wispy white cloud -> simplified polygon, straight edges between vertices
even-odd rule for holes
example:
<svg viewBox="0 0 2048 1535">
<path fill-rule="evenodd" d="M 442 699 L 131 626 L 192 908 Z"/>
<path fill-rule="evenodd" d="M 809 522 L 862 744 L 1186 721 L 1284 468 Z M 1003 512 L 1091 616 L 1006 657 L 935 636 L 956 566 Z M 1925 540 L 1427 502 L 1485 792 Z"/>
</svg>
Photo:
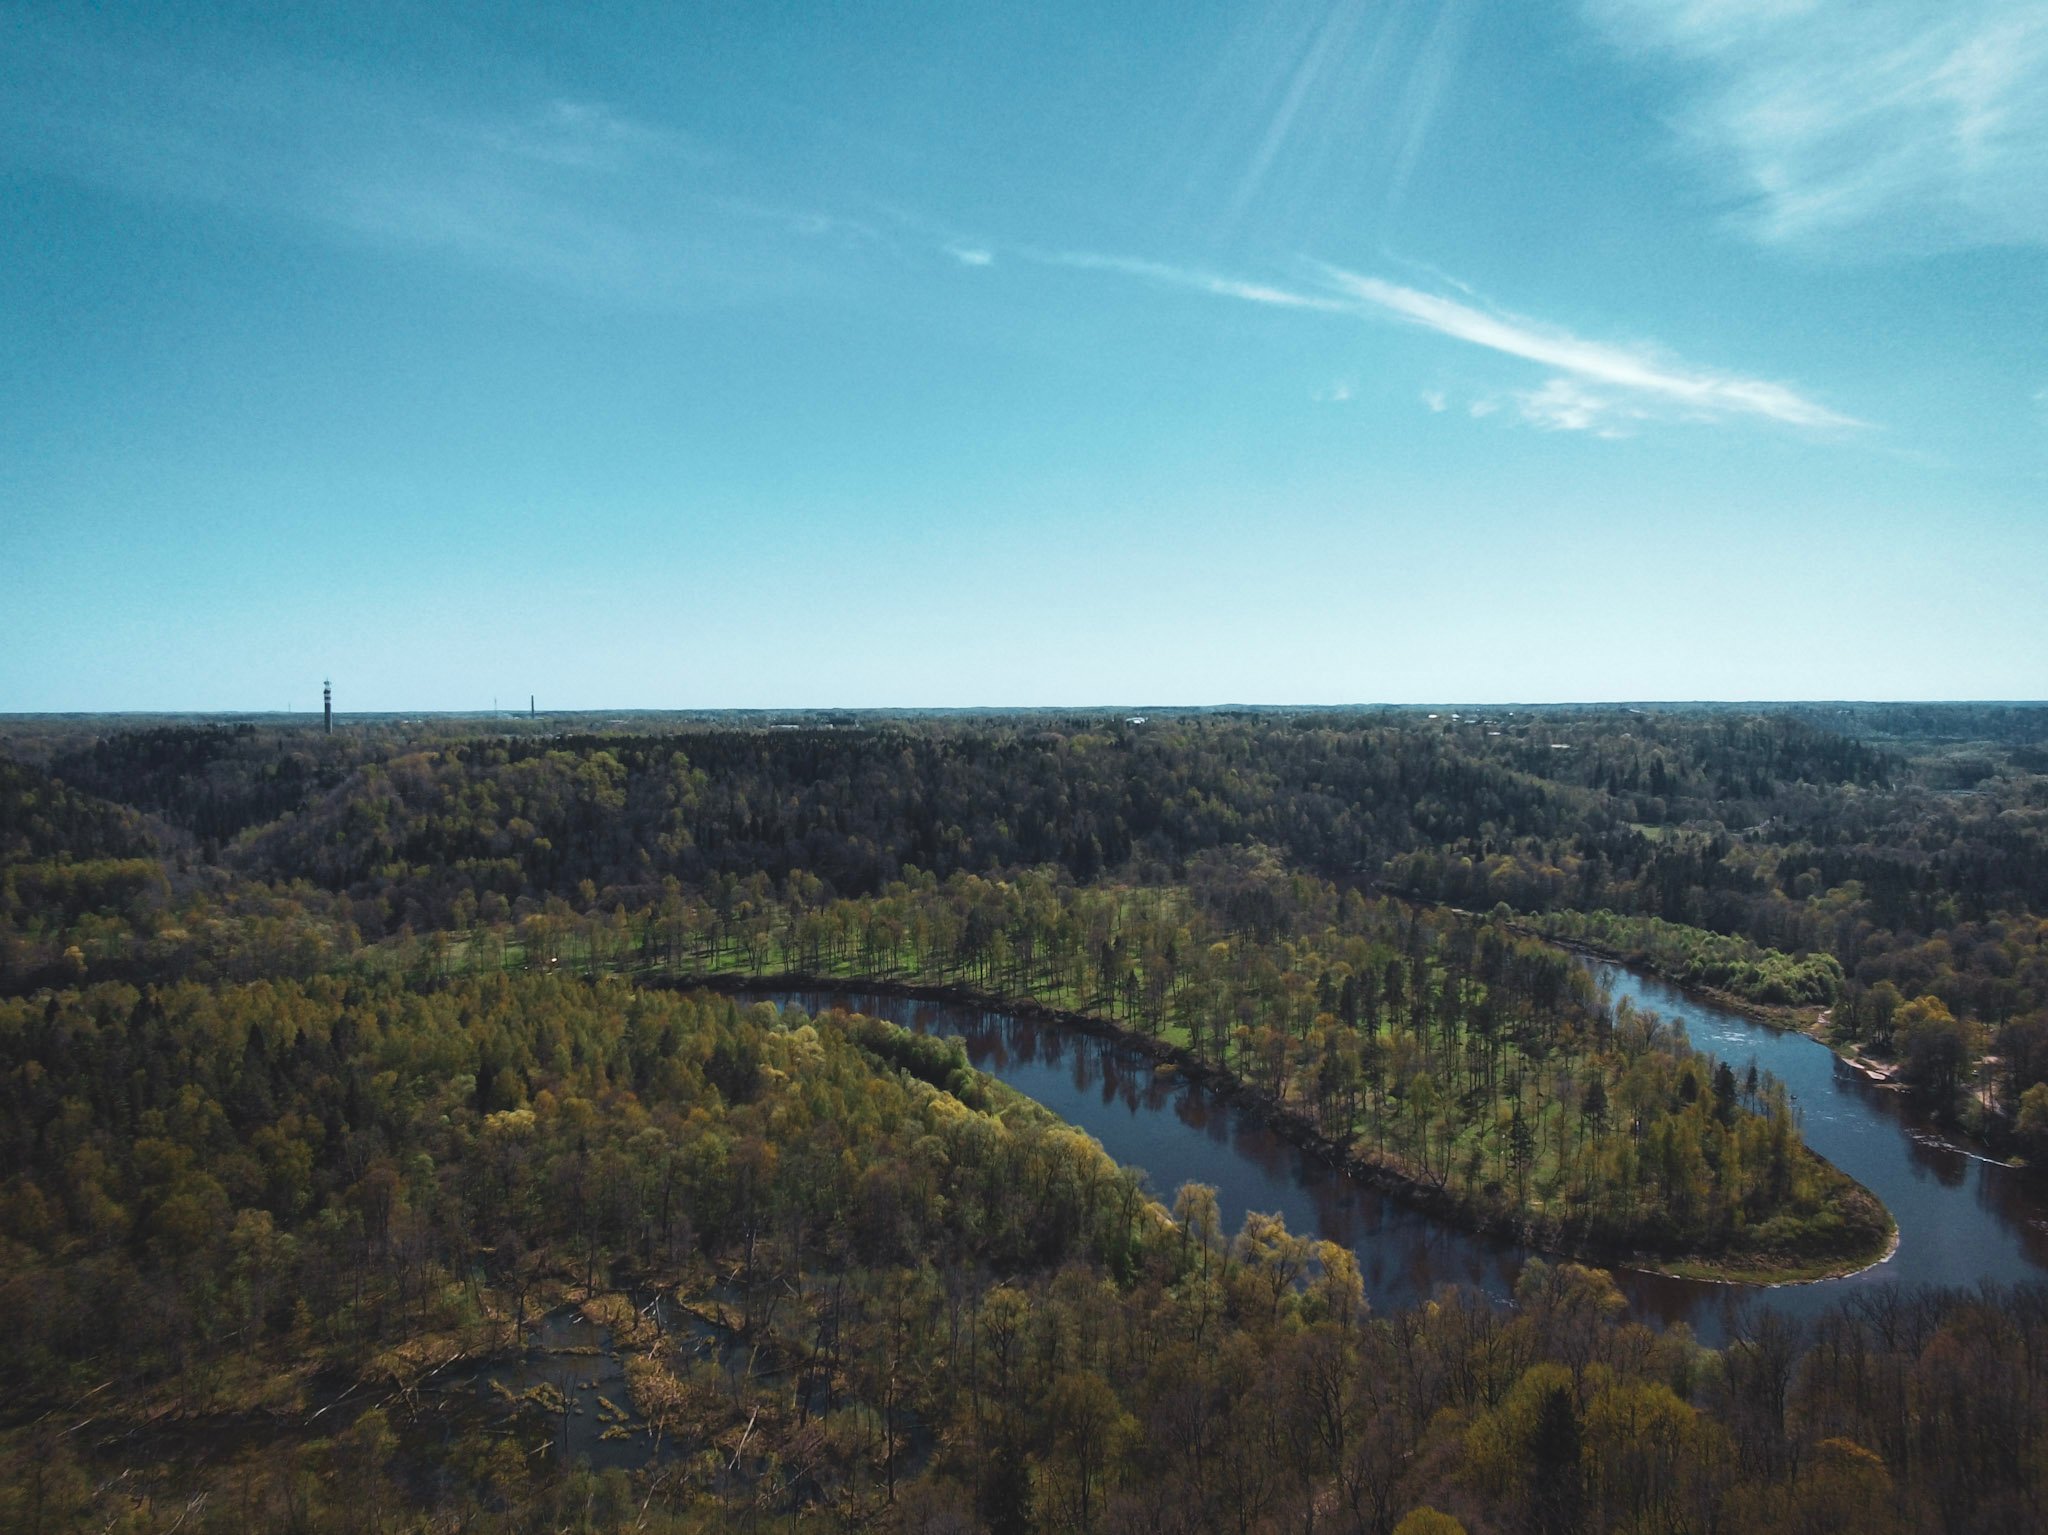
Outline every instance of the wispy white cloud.
<svg viewBox="0 0 2048 1535">
<path fill-rule="evenodd" d="M 1454 96 L 1471 37 L 1486 12 L 1480 0 L 1273 0 L 1237 8 L 1238 24 L 1217 53 L 1210 85 L 1196 91 L 1169 175 L 1182 182 L 1181 202 L 1191 218 L 1213 218 L 1218 235 L 1254 224 L 1265 240 L 1280 243 L 1312 243 L 1334 226 L 1375 222 L 1400 201 L 1430 143 L 1434 124 Z"/>
<path fill-rule="evenodd" d="M 1589 340 L 1555 326 L 1325 264 L 1311 264 L 1322 292 L 1240 279 L 1197 268 L 1107 254 L 1022 248 L 1016 254 L 1033 262 L 1077 270 L 1104 272 L 1275 308 L 1366 317 L 1390 317 L 1487 350 L 1535 363 L 1564 376 L 1516 398 L 1522 420 L 1560 429 L 1605 429 L 1612 435 L 1627 423 L 1669 416 L 1698 421 L 1759 418 L 1804 428 L 1849 429 L 1867 424 L 1815 402 L 1784 383 L 1728 372 L 1698 368 L 1669 358 L 1658 349 Z M 1471 411 L 1477 417 L 1495 412 L 1498 402 Z"/>
<path fill-rule="evenodd" d="M 1811 401 L 1782 383 L 1695 368 L 1663 358 L 1653 350 L 1588 340 L 1562 329 L 1326 265 L 1321 270 L 1330 286 L 1365 307 L 1468 343 L 1555 369 L 1574 378 L 1703 419 L 1751 415 L 1801 427 L 1846 428 L 1863 424 Z"/>
<path fill-rule="evenodd" d="M 2039 0 L 1586 0 L 1587 13 L 1608 36 L 1640 58 L 1675 63 L 1682 79 L 1677 125 L 1689 145 L 1729 184 L 1740 222 L 1760 240 L 1826 250 L 1943 250 L 1984 244 L 2048 244 L 2048 7 Z"/>
<path fill-rule="evenodd" d="M 1539 389 L 1520 393 L 1517 397 L 1523 419 L 1547 429 L 1578 431 L 1592 429 L 1606 416 L 1606 403 L 1573 380 L 1555 377 Z"/>
<path fill-rule="evenodd" d="M 1568 377 L 1554 377 L 1537 389 L 1517 392 L 1514 397 L 1522 420 L 1543 429 L 1557 431 L 1588 431 L 1605 438 L 1619 438 L 1631 435 L 1635 424 L 1650 418 L 1652 413 L 1640 404 L 1612 393 L 1599 391 Z"/>
<path fill-rule="evenodd" d="M 944 252 L 965 267 L 986 267 L 992 265 L 995 259 L 992 251 L 982 247 L 955 245 L 947 245 Z"/>
<path fill-rule="evenodd" d="M 1444 391 L 1435 389 L 1427 389 L 1422 392 L 1421 401 L 1430 412 L 1436 414 L 1444 413 L 1448 409 L 1449 403 L 1448 398 Z"/>
<path fill-rule="evenodd" d="M 1339 297 L 1309 294 L 1268 284 L 1237 279 L 1202 270 L 1136 258 L 1077 251 L 1051 251 L 1024 247 L 1017 254 L 1033 262 L 1076 270 L 1114 273 L 1199 292 L 1275 307 L 1339 313 L 1351 307 Z"/>
<path fill-rule="evenodd" d="M 1354 396 L 1354 388 L 1348 380 L 1336 380 L 1324 389 L 1316 392 L 1313 397 L 1317 403 L 1332 404 L 1342 404 L 1350 402 Z"/>
<path fill-rule="evenodd" d="M 805 284 L 802 247 L 868 245 L 876 232 L 861 221 L 816 209 L 778 205 L 734 191 L 725 155 L 686 134 L 627 116 L 599 100 L 536 98 L 496 110 L 460 109 L 389 82 L 368 82 L 332 66 L 252 53 L 232 60 L 151 50 L 76 19 L 0 13 L 0 160 L 131 192 L 300 222 L 361 243 L 431 253 L 562 288 L 638 303 L 673 305 Z"/>
</svg>

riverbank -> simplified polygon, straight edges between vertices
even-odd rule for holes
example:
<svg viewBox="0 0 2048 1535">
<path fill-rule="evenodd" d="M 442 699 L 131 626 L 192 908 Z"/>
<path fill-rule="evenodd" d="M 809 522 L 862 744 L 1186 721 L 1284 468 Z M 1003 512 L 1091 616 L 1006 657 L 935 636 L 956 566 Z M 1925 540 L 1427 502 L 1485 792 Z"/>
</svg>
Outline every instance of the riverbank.
<svg viewBox="0 0 2048 1535">
<path fill-rule="evenodd" d="M 1748 1018 L 1764 1027 L 1813 1039 L 1872 1085 L 1894 1092 L 1907 1092 L 1898 1062 L 1866 1056 L 1855 1044 L 1837 1040 L 1831 1027 L 1833 1009 L 1760 1004 L 1718 988 L 1674 976 L 1645 953 L 1619 951 L 1581 940 L 1557 937 L 1517 921 L 1509 924 L 1514 931 L 1584 957 L 1618 965 L 1654 979 L 1691 1000 Z M 1991 1089 L 1971 1088 L 1968 1095 L 1986 1123 L 2009 1122 L 2003 1105 Z M 1994 1155 L 1983 1140 L 1983 1125 L 1962 1128 L 1980 1148 L 1970 1152 L 2002 1165 L 2025 1166 L 2023 1162 Z M 1957 1130 L 1952 1117 L 1936 1116 L 1933 1121 L 1946 1134 Z M 1982 1064 L 1993 1064 L 1996 1058 L 1986 1057 Z"/>
<path fill-rule="evenodd" d="M 1884 1261 L 1897 1244 L 1897 1226 L 1876 1196 L 1807 1146 L 1801 1154 L 1813 1157 L 1828 1183 L 1829 1205 L 1839 1225 L 1868 1239 L 1817 1256 L 1801 1251 L 1668 1252 L 1600 1239 L 1551 1214 L 1473 1197 L 1392 1154 L 1327 1136 L 1308 1114 L 1253 1087 L 1210 1058 L 1181 1045 L 1106 1018 L 1024 997 L 1008 997 L 957 983 L 926 983 L 787 972 L 755 976 L 721 972 L 659 977 L 656 984 L 682 989 L 700 988 L 740 996 L 770 992 L 869 993 L 878 996 L 994 1011 L 1112 1041 L 1196 1083 L 1330 1168 L 1433 1218 L 1467 1231 L 1564 1258 L 1638 1272 L 1747 1285 L 1802 1283 L 1844 1277 Z"/>
<path fill-rule="evenodd" d="M 1699 1001 L 1782 1031 L 1805 1034 L 1836 1050 L 1832 1042 L 1823 1032 L 1830 1009 L 1820 1008 L 1808 1019 L 1808 1009 L 1781 1004 L 1762 1004 L 1716 987 L 1673 976 L 1646 953 L 1620 951 L 1578 939 L 1560 937 L 1524 923 L 1511 921 L 1502 924 L 1518 934 L 1576 954 L 1631 968 Z"/>
<path fill-rule="evenodd" d="M 1645 953 L 1624 953 L 1580 940 L 1557 937 L 1517 922 L 1509 925 L 1515 931 L 1576 954 L 1625 967 L 1650 977 L 1695 1001 L 1743 1016 L 1765 1027 L 1814 1039 L 1873 1084 L 1903 1092 L 1896 1063 L 1880 1061 L 1863 1055 L 1856 1047 L 1836 1041 L 1830 1028 L 1832 1010 L 1757 1003 L 1724 990 L 1671 975 Z"/>
</svg>

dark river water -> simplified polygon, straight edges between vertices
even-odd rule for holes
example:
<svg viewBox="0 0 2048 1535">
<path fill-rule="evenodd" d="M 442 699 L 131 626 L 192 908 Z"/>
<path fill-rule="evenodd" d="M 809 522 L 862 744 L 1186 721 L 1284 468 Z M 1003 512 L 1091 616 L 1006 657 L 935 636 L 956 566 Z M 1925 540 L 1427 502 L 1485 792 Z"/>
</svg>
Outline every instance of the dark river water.
<svg viewBox="0 0 2048 1535">
<path fill-rule="evenodd" d="M 815 1013 L 837 1005 L 924 1031 L 963 1037 L 972 1063 L 1095 1136 L 1118 1162 L 1146 1170 L 1153 1191 L 1166 1200 L 1185 1181 L 1213 1184 L 1229 1231 L 1248 1210 L 1280 1212 L 1291 1230 L 1344 1243 L 1357 1253 L 1370 1300 L 1381 1311 L 1408 1306 L 1448 1283 L 1471 1285 L 1504 1299 L 1530 1251 L 1513 1244 L 1473 1235 L 1353 1183 L 1199 1085 L 1155 1070 L 1149 1056 L 1090 1034 L 997 1011 L 847 990 L 761 991 L 753 996 Z M 1595 974 L 1614 996 L 1683 1023 L 1696 1047 L 1727 1060 L 1740 1073 L 1751 1059 L 1787 1085 L 1810 1145 L 1879 1195 L 1899 1222 L 1901 1241 L 1892 1259 L 1857 1276 L 1814 1284 L 1771 1287 L 1710 1284 L 1623 1271 L 1615 1276 L 1635 1315 L 1655 1322 L 1687 1322 L 1707 1342 L 1721 1341 L 1744 1309 L 1764 1305 L 1797 1314 L 1816 1312 L 1857 1287 L 1901 1281 L 1964 1285 L 2048 1277 L 2048 1200 L 2027 1176 L 1980 1158 L 1907 1113 L 1897 1093 L 1868 1082 L 1813 1039 L 1776 1031 L 1615 965 L 1595 964 Z"/>
</svg>

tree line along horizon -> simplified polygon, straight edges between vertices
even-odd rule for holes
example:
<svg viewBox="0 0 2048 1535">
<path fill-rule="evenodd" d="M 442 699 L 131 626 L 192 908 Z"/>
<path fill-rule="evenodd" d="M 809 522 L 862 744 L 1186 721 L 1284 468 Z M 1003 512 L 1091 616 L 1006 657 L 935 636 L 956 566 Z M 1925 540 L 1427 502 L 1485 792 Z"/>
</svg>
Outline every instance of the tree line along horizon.
<svg viewBox="0 0 2048 1535">
<path fill-rule="evenodd" d="M 1623 1322 L 1598 1271 L 1532 1264 L 1520 1325 L 1469 1297 L 1375 1318 L 1344 1256 L 1259 1218 L 1227 1235 L 1190 1189 L 1165 1209 L 1090 1144 L 971 1072 L 956 1049 L 864 1019 L 815 1019 L 666 994 L 636 980 L 791 972 L 944 984 L 1089 1014 L 1223 1072 L 1313 1135 L 1449 1204 L 1567 1251 L 1692 1255 L 1780 1275 L 1882 1244 L 1883 1211 L 1802 1147 L 1775 1084 L 1707 1063 L 1652 1019 L 1598 1008 L 1583 969 L 1535 934 L 1594 944 L 1760 1005 L 1828 1009 L 1842 1038 L 1891 1057 L 1928 1104 L 2023 1152 L 2043 1133 L 2042 762 L 2026 711 L 1911 709 L 1822 724 L 1798 714 L 1580 712 L 1448 722 L 1405 717 L 1057 718 L 543 738 L 379 728 L 330 736 L 177 726 L 114 733 L 15 727 L 0 746 L 0 1082 L 9 1130 L 0 1247 L 13 1330 L 0 1364 L 23 1409 L 118 1383 L 140 1405 L 200 1434 L 256 1407 L 298 1425 L 190 1476 L 163 1439 L 128 1496 L 21 1410 L 4 1432 L 13 1522 L 146 1517 L 174 1494 L 305 1528 L 601 1528 L 654 1514 L 678 1530 L 769 1518 L 822 1528 L 1279 1528 L 1806 1529 L 1825 1507 L 1867 1508 L 1872 1529 L 2023 1528 L 2040 1493 L 2029 1454 L 1961 1444 L 1994 1422 L 2005 1446 L 2041 1439 L 2031 1299 L 1926 1295 L 1742 1335 L 1723 1351 Z M 337 1380 L 417 1380 L 435 1349 L 502 1350 L 531 1307 L 577 1302 L 628 1345 L 632 1417 L 672 1446 L 634 1476 L 511 1465 L 512 1418 L 444 1424 L 436 1442 L 388 1402 L 326 1432 L 293 1418 Z M 654 1290 L 728 1341 L 721 1364 L 696 1363 L 621 1298 Z M 992 1394 L 981 1373 L 995 1338 L 1036 1363 Z M 1906 1416 L 1889 1421 L 1865 1374 L 1880 1362 Z M 2000 1360 L 1993 1406 L 1959 1384 Z"/>
</svg>

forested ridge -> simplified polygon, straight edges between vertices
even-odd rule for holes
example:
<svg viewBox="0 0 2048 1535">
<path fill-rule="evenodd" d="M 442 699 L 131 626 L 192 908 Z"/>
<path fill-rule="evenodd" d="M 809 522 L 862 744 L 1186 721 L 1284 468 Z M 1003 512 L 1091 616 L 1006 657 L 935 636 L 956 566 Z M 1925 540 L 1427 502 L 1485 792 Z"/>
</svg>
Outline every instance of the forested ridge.
<svg viewBox="0 0 2048 1535">
<path fill-rule="evenodd" d="M 224 856 L 233 869 L 263 863 L 327 893 L 328 923 L 303 931 L 250 918 L 251 943 L 205 963 L 203 975 L 237 979 L 252 952 L 312 974 L 348 948 L 351 921 L 380 931 L 400 893 L 430 933 L 423 969 L 444 973 L 451 928 L 465 968 L 554 965 L 572 944 L 592 970 L 645 967 L 660 945 L 674 973 L 701 965 L 973 984 L 988 995 L 1050 1001 L 1173 1040 L 1362 1168 L 1549 1249 L 1772 1278 L 1844 1271 L 1883 1256 L 1890 1226 L 1871 1198 L 1804 1150 L 1772 1085 L 1717 1072 L 1628 1015 L 1611 1025 L 1568 958 L 1463 920 L 1427 920 L 1289 869 L 1238 824 L 1273 830 L 1297 808 L 1277 784 L 1349 777 L 1331 820 L 1390 826 L 1401 818 L 1379 803 L 1457 803 L 1468 821 L 1496 801 L 1479 795 L 1489 777 L 1540 797 L 1541 783 L 1495 764 L 1463 765 L 1446 785 L 1426 764 L 1450 758 L 1444 735 L 1375 725 L 1400 747 L 1384 757 L 1318 729 L 1260 751 L 1257 730 L 1232 721 L 1144 744 L 1021 738 L 1001 731 L 713 732 L 703 742 L 482 741 L 396 754 L 354 768 L 317 806 L 254 830 Z M 1057 862 L 988 881 L 959 869 L 991 838 L 1009 850 L 1093 824 L 1059 806 L 1117 803 L 1152 836 L 1149 868 L 1125 855 L 1126 878 L 1088 884 Z M 873 897 L 834 898 L 835 885 L 812 869 L 704 872 L 728 843 L 807 848 L 857 889 L 832 849 L 875 845 L 852 829 L 857 813 L 928 852 L 954 846 L 947 882 L 908 863 Z M 176 739 L 173 763 L 194 769 L 205 745 L 253 765 L 251 734 Z M 75 974 L 120 973 L 118 943 L 66 946 Z M 807 797 L 746 791 L 772 768 L 796 780 L 830 772 Z M 1798 729 L 1767 760 L 1833 761 Z M 102 742 L 81 757 L 99 768 L 148 757 L 146 740 L 124 756 Z M 1213 777 L 1249 808 L 1245 816 L 1188 786 Z M 40 894 L 41 864 L 15 877 L 16 899 Z M 924 830 L 956 803 L 969 829 Z M 163 777 L 153 766 L 140 780 L 161 804 Z M 178 929 L 189 938 L 221 927 L 203 918 Z"/>
<path fill-rule="evenodd" d="M 1153 1192 L 1084 1137 L 970 1070 L 958 1046 L 841 1014 L 812 1019 L 674 987 L 675 980 L 800 973 L 940 986 L 1088 1015 L 1236 1083 L 1317 1142 L 1552 1246 L 1796 1268 L 1883 1246 L 1883 1212 L 1803 1147 L 1776 1084 L 1706 1063 L 1652 1018 L 1600 1008 L 1579 965 L 1525 933 L 1539 926 L 1766 1004 L 1803 1005 L 2012 1147 L 2048 1146 L 2040 832 L 2048 801 L 2027 709 L 1887 713 L 1809 709 L 964 718 L 580 735 L 435 722 L 318 732 L 175 726 L 98 733 L 44 721 L 11 729 L 0 765 L 1 1525 L 26 1529 L 669 1529 L 1959 1531 L 2046 1528 L 2048 1299 L 2034 1289 L 1965 1295 L 1874 1289 L 1806 1324 L 1761 1314 L 1723 1349 L 1630 1322 L 1599 1270 L 1531 1262 L 1511 1309 L 1454 1289 L 1413 1310 L 1374 1314 L 1351 1255 L 1256 1215 L 1228 1234 L 1203 1188 Z M 624 1382 L 593 1409 L 620 1457 L 592 1470 L 566 1448 L 581 1386 L 502 1384 L 534 1319 L 567 1306 L 599 1326 Z M 2004 1095 L 1976 1093 L 1987 1048 Z"/>
<path fill-rule="evenodd" d="M 1943 1010 L 1919 1043 L 1940 1062 L 1910 1075 L 1955 1114 L 1981 1115 L 1982 1103 L 1952 1090 L 1989 1053 L 2003 1113 L 1976 1127 L 2019 1146 L 2018 1105 L 2048 1064 L 2048 948 L 2040 922 L 2048 900 L 2048 710 L 2038 706 L 1841 706 L 1780 710 L 1580 710 L 1159 716 L 1139 726 L 1099 714 L 884 720 L 848 727 L 688 725 L 651 735 L 485 734 L 456 722 L 320 733 L 179 725 L 96 735 L 46 725 L 17 731 L 5 800 L 13 858 L 50 859 L 52 820 L 97 804 L 106 824 L 77 825 L 71 861 L 151 846 L 172 869 L 171 904 L 209 868 L 290 898 L 365 940 L 507 920 L 556 898 L 581 911 L 657 904 L 672 885 L 701 893 L 758 878 L 847 898 L 877 894 L 908 866 L 940 876 L 1052 866 L 1075 881 L 1174 882 L 1207 851 L 1263 847 L 1320 876 L 1480 911 L 1498 906 L 1759 1004 L 1828 1009 L 1838 1036 L 1879 1057 L 1909 1056 L 1898 1004 L 1925 998 Z M 17 897 L 8 913 L 6 974 L 17 986 L 55 977 L 68 938 Z M 134 909 L 114 890 L 92 910 L 100 920 Z M 118 943 L 88 931 L 113 963 Z M 34 818 L 19 806 L 45 783 Z"/>
</svg>

